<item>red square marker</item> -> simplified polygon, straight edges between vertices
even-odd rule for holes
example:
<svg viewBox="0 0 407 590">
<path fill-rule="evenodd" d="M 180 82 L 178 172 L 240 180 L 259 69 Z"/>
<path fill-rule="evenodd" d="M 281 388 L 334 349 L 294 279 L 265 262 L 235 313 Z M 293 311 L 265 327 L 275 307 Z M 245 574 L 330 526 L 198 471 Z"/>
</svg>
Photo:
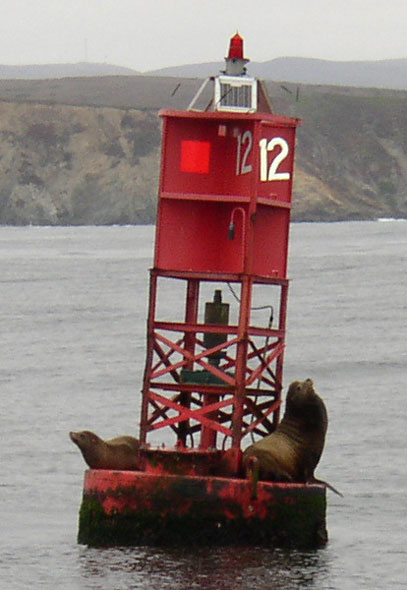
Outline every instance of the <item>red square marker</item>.
<svg viewBox="0 0 407 590">
<path fill-rule="evenodd" d="M 181 161 L 180 168 L 181 172 L 189 172 L 202 174 L 206 174 L 209 172 L 210 164 L 210 149 L 211 145 L 210 142 L 194 140 L 181 140 Z"/>
</svg>

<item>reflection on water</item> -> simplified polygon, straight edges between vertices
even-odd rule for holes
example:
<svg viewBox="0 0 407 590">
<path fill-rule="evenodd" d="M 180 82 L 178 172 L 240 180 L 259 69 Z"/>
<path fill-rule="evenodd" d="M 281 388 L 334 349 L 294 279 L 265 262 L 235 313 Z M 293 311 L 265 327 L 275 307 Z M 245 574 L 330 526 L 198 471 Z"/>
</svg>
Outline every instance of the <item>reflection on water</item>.
<svg viewBox="0 0 407 590">
<path fill-rule="evenodd" d="M 145 548 L 82 549 L 80 556 L 82 576 L 88 587 L 103 590 L 109 588 L 133 588 L 173 590 L 188 590 L 199 588 L 226 590 L 254 590 L 259 589 L 287 590 L 302 588 L 320 588 L 319 582 L 326 574 L 327 555 L 324 550 L 308 552 L 287 551 L 248 547 L 236 547 L 212 549 L 206 548 L 185 549 L 179 548 L 167 549 Z"/>
</svg>

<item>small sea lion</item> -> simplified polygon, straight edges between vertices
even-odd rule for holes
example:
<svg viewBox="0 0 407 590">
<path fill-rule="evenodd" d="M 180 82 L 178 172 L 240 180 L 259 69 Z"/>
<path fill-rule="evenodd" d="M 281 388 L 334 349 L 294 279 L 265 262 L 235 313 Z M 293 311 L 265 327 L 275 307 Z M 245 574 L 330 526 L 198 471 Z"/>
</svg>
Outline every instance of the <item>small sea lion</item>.
<svg viewBox="0 0 407 590">
<path fill-rule="evenodd" d="M 130 436 L 121 436 L 105 441 L 91 431 L 69 432 L 70 439 L 78 446 L 82 453 L 84 459 L 88 466 L 93 469 L 134 470 L 138 470 L 139 466 L 138 451 L 140 443 L 137 438 Z"/>
<path fill-rule="evenodd" d="M 285 413 L 282 420 L 273 433 L 258 441 L 246 449 L 243 455 L 243 464 L 246 470 L 258 469 L 258 477 L 262 480 L 303 483 L 322 483 L 336 492 L 334 488 L 325 482 L 315 479 L 314 471 L 320 459 L 324 445 L 328 422 L 326 407 L 323 401 L 314 390 L 312 379 L 307 379 L 303 382 L 295 381 L 290 385 L 287 393 Z"/>
</svg>

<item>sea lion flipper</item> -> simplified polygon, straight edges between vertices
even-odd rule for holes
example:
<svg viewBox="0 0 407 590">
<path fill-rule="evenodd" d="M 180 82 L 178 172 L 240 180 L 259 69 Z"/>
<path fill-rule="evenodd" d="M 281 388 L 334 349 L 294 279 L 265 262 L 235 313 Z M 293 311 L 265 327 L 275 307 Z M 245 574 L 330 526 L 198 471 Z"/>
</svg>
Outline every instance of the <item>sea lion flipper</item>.
<svg viewBox="0 0 407 590">
<path fill-rule="evenodd" d="M 315 483 L 323 485 L 329 489 L 333 492 L 341 497 L 344 497 L 342 493 L 333 486 L 327 482 L 323 480 L 318 479 L 314 477 L 313 479 L 308 481 L 309 484 L 311 484 Z"/>
<path fill-rule="evenodd" d="M 344 495 L 338 490 L 333 486 L 327 482 L 324 482 L 324 483 L 326 486 L 328 488 L 336 494 L 340 496 L 340 497 L 344 497 Z"/>
</svg>

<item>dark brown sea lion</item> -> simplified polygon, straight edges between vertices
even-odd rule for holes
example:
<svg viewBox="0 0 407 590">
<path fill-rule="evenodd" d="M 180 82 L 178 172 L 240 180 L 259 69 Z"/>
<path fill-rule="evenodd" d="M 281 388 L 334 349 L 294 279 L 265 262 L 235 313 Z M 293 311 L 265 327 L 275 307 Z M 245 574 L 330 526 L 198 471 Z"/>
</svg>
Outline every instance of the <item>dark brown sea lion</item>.
<svg viewBox="0 0 407 590">
<path fill-rule="evenodd" d="M 284 482 L 313 483 L 318 481 L 314 477 L 314 472 L 323 451 L 328 422 L 326 407 L 323 401 L 314 390 L 312 380 L 308 379 L 302 382 L 298 381 L 291 383 L 287 393 L 285 414 L 282 420 L 274 432 L 253 444 L 245 450 L 243 457 L 243 463 L 246 469 L 253 469 L 253 464 L 258 471 L 259 479 Z M 330 486 L 324 482 L 319 481 L 325 485 Z"/>
<path fill-rule="evenodd" d="M 81 431 L 79 432 L 70 432 L 69 435 L 72 441 L 78 446 L 82 453 L 84 459 L 90 468 L 95 469 L 130 470 L 136 470 L 139 468 L 138 451 L 140 444 L 139 440 L 131 436 L 121 436 L 108 440 L 103 440 L 94 433 L 90 431 Z"/>
</svg>

